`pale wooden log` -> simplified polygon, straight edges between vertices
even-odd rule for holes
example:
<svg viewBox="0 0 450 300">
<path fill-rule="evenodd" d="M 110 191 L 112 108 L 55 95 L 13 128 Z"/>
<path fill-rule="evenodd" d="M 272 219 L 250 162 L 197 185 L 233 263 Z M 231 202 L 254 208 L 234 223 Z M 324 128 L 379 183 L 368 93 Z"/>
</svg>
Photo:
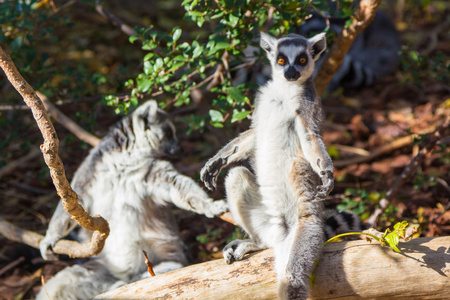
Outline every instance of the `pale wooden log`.
<svg viewBox="0 0 450 300">
<path fill-rule="evenodd" d="M 316 274 L 316 282 L 312 290 L 312 299 L 450 299 L 450 236 L 431 238 L 418 238 L 399 245 L 403 253 L 395 253 L 392 249 L 364 241 L 356 241 L 332 243 L 325 246 Z M 228 299 L 276 299 L 276 277 L 273 267 L 273 251 L 267 250 L 247 257 L 242 261 L 228 265 L 221 259 L 191 266 L 172 272 L 145 279 L 99 295 L 94 299 Z"/>
</svg>

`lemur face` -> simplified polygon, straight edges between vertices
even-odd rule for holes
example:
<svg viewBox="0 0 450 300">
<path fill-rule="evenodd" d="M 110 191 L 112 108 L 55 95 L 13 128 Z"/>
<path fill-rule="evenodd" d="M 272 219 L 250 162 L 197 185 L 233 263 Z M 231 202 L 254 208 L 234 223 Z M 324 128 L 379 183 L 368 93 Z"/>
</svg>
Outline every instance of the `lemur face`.
<svg viewBox="0 0 450 300">
<path fill-rule="evenodd" d="M 311 64 L 311 58 L 307 51 L 307 40 L 302 37 L 298 36 L 294 36 L 290 37 L 289 35 L 278 41 L 274 67 L 280 69 L 283 73 L 286 80 L 291 81 L 297 81 L 302 75 L 304 76 L 308 74 L 309 68 L 308 68 Z"/>
<path fill-rule="evenodd" d="M 174 124 L 171 121 L 166 113 L 158 108 L 156 101 L 148 101 L 140 106 L 132 115 L 133 128 L 135 139 L 135 143 L 138 147 L 152 149 L 154 156 L 161 158 L 171 158 L 177 156 L 182 153 L 182 148 L 178 141 Z"/>
<path fill-rule="evenodd" d="M 273 79 L 281 77 L 290 82 L 303 82 L 312 76 L 314 69 L 314 64 L 326 47 L 325 33 L 322 33 L 317 35 L 312 38 L 308 39 L 296 34 L 290 34 L 278 39 L 264 33 L 261 33 L 261 47 L 267 52 L 267 56 L 272 65 Z"/>
<path fill-rule="evenodd" d="M 178 140 L 176 136 L 176 132 L 174 124 L 170 121 L 166 113 L 158 109 L 157 115 L 156 122 L 148 127 L 146 131 L 147 138 L 153 139 L 158 146 L 155 150 L 156 154 L 163 158 L 171 158 L 175 157 L 179 155 L 184 151 Z"/>
</svg>

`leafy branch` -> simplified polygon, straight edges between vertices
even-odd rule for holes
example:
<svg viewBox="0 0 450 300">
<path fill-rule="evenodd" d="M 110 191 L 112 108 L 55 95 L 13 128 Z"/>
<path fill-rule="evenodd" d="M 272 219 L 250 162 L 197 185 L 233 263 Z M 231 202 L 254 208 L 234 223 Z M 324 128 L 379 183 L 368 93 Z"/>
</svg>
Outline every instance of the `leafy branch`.
<svg viewBox="0 0 450 300">
<path fill-rule="evenodd" d="M 238 80 L 240 76 L 252 76 L 252 72 L 257 73 L 265 56 L 257 45 L 259 31 L 264 30 L 276 36 L 294 32 L 306 20 L 311 17 L 312 11 L 337 17 L 352 17 L 348 23 L 353 34 L 340 37 L 338 41 L 350 45 L 354 38 L 372 19 L 377 6 L 370 5 L 373 1 L 363 0 L 359 8 L 351 2 L 343 1 L 336 10 L 331 13 L 326 1 L 297 1 L 267 0 L 262 1 L 250 0 L 185 0 L 181 3 L 186 12 L 184 18 L 199 27 L 212 31 L 211 35 L 192 37 L 189 31 L 183 32 L 180 27 L 175 27 L 169 32 L 162 32 L 152 26 L 134 29 L 136 33 L 128 38 L 132 44 L 138 42 L 142 49 L 148 53 L 143 57 L 141 73 L 125 82 L 125 87 L 131 90 L 130 97 L 121 98 L 111 94 L 104 99 L 107 104 L 115 107 L 117 113 L 128 110 L 131 105 L 137 105 L 142 98 L 156 97 L 162 107 L 201 104 L 208 107 L 209 123 L 220 128 L 246 118 L 251 114 L 253 108 L 250 101 L 256 85 L 245 79 Z M 198 116 L 198 120 L 191 119 L 190 128 L 203 127 L 207 116 Z M 332 49 L 330 55 L 333 63 L 339 65 L 342 60 L 333 53 L 338 50 Z M 320 82 L 326 85 L 331 77 Z M 335 71 L 327 71 L 327 75 L 333 75 Z M 340 54 L 347 52 L 338 49 Z"/>
<path fill-rule="evenodd" d="M 373 239 L 380 243 L 383 246 L 388 246 L 392 248 L 397 254 L 402 252 L 397 248 L 400 239 L 407 240 L 411 238 L 412 234 L 416 232 L 415 228 L 406 234 L 406 229 L 409 222 L 403 221 L 395 224 L 392 231 L 388 228 L 384 233 L 378 236 L 374 234 L 367 232 L 352 232 L 340 234 L 333 237 L 326 241 L 322 246 L 322 247 L 331 242 L 335 240 L 345 236 L 356 235 L 364 235 L 368 237 L 368 241 L 371 241 Z"/>
</svg>

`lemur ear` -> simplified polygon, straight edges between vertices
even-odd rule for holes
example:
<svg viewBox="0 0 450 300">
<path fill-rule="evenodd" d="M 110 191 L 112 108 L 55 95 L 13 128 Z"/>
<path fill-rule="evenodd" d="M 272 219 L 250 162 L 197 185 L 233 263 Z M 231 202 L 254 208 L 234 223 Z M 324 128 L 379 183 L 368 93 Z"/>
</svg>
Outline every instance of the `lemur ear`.
<svg viewBox="0 0 450 300">
<path fill-rule="evenodd" d="M 309 44 L 309 50 L 311 55 L 314 60 L 317 60 L 322 52 L 326 49 L 326 42 L 325 31 L 321 33 L 316 35 L 308 40 Z"/>
<path fill-rule="evenodd" d="M 261 48 L 265 50 L 266 51 L 269 58 L 273 57 L 275 53 L 275 46 L 277 42 L 277 39 L 266 33 L 262 32 L 261 33 L 260 44 Z"/>
<path fill-rule="evenodd" d="M 135 112 L 137 114 L 142 118 L 147 120 L 150 123 L 155 123 L 157 120 L 158 105 L 156 101 L 154 100 L 150 100 L 141 105 Z"/>
</svg>

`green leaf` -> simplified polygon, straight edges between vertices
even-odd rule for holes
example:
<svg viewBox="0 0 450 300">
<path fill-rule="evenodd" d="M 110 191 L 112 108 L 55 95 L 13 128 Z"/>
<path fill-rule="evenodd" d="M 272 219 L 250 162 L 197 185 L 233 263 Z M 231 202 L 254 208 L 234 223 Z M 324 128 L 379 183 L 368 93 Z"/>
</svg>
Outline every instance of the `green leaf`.
<svg viewBox="0 0 450 300">
<path fill-rule="evenodd" d="M 137 97 L 130 97 L 130 101 L 133 106 L 137 106 L 138 105 L 138 101 Z"/>
<path fill-rule="evenodd" d="M 397 247 L 399 240 L 399 235 L 394 232 L 392 232 L 385 236 L 384 239 L 392 249 L 396 252 L 401 253 L 401 252 Z"/>
<path fill-rule="evenodd" d="M 223 116 L 222 113 L 216 110 L 211 109 L 209 112 L 210 117 L 212 122 L 221 122 L 223 120 Z"/>
<path fill-rule="evenodd" d="M 176 42 L 180 37 L 182 33 L 182 30 L 179 28 L 178 28 L 174 31 L 173 36 L 173 38 L 172 36 L 174 42 Z"/>
<path fill-rule="evenodd" d="M 237 24 L 239 20 L 239 16 L 237 16 L 232 13 L 229 16 L 229 25 L 234 28 Z"/>
<path fill-rule="evenodd" d="M 228 90 L 229 95 L 237 102 L 240 103 L 244 103 L 246 98 L 238 88 L 234 87 L 229 87 Z"/>
<path fill-rule="evenodd" d="M 155 63 L 154 67 L 154 71 L 157 71 L 163 67 L 164 63 L 162 58 L 158 58 Z"/>
<path fill-rule="evenodd" d="M 331 146 L 327 147 L 327 151 L 329 155 L 333 158 L 337 158 L 336 159 L 340 157 L 340 155 L 339 151 L 337 147 L 333 145 L 329 145 Z"/>
<path fill-rule="evenodd" d="M 177 70 L 184 65 L 185 65 L 185 62 L 181 61 L 181 62 L 174 63 L 170 69 L 168 70 L 172 71 L 176 71 Z"/>
<path fill-rule="evenodd" d="M 212 125 L 217 128 L 223 128 L 224 126 L 222 123 L 218 122 L 211 122 L 211 126 Z"/>
<path fill-rule="evenodd" d="M 152 50 L 157 46 L 152 42 L 145 42 L 141 48 L 143 49 L 141 50 L 145 50 L 149 51 Z"/>
<path fill-rule="evenodd" d="M 193 54 L 193 56 L 191 57 L 196 58 L 203 52 L 203 48 L 200 45 L 196 45 L 198 46 L 194 49 Z"/>
<path fill-rule="evenodd" d="M 231 48 L 232 45 L 226 41 L 221 41 L 217 43 L 216 43 L 214 47 L 215 50 L 225 49 L 227 48 Z"/>
<path fill-rule="evenodd" d="M 197 21 L 197 26 L 201 28 L 205 21 L 206 21 L 205 18 L 201 17 L 202 18 L 198 18 Z"/>
<path fill-rule="evenodd" d="M 153 81 L 149 79 L 145 80 L 142 80 L 138 82 L 138 88 L 141 92 L 145 93 L 149 90 L 153 83 Z"/>
<path fill-rule="evenodd" d="M 145 61 L 143 67 L 144 73 L 147 75 L 151 74 L 153 71 L 153 66 L 150 61 Z"/>
<path fill-rule="evenodd" d="M 145 55 L 143 60 L 146 61 L 148 61 L 153 58 L 155 54 L 151 52 Z"/>
<path fill-rule="evenodd" d="M 176 56 L 171 60 L 176 61 L 182 61 L 182 62 L 186 61 L 186 58 L 182 55 L 178 55 Z"/>
<path fill-rule="evenodd" d="M 233 123 L 240 120 L 245 119 L 250 113 L 250 111 L 241 111 L 233 110 L 233 115 L 231 121 L 231 123 Z"/>
<path fill-rule="evenodd" d="M 137 40 L 139 39 L 139 36 L 135 35 L 133 35 L 129 37 L 129 42 L 132 44 Z"/>
<path fill-rule="evenodd" d="M 223 16 L 225 12 L 225 10 L 220 11 L 219 13 L 215 14 L 211 17 L 211 20 L 217 19 L 223 17 Z"/>
</svg>

